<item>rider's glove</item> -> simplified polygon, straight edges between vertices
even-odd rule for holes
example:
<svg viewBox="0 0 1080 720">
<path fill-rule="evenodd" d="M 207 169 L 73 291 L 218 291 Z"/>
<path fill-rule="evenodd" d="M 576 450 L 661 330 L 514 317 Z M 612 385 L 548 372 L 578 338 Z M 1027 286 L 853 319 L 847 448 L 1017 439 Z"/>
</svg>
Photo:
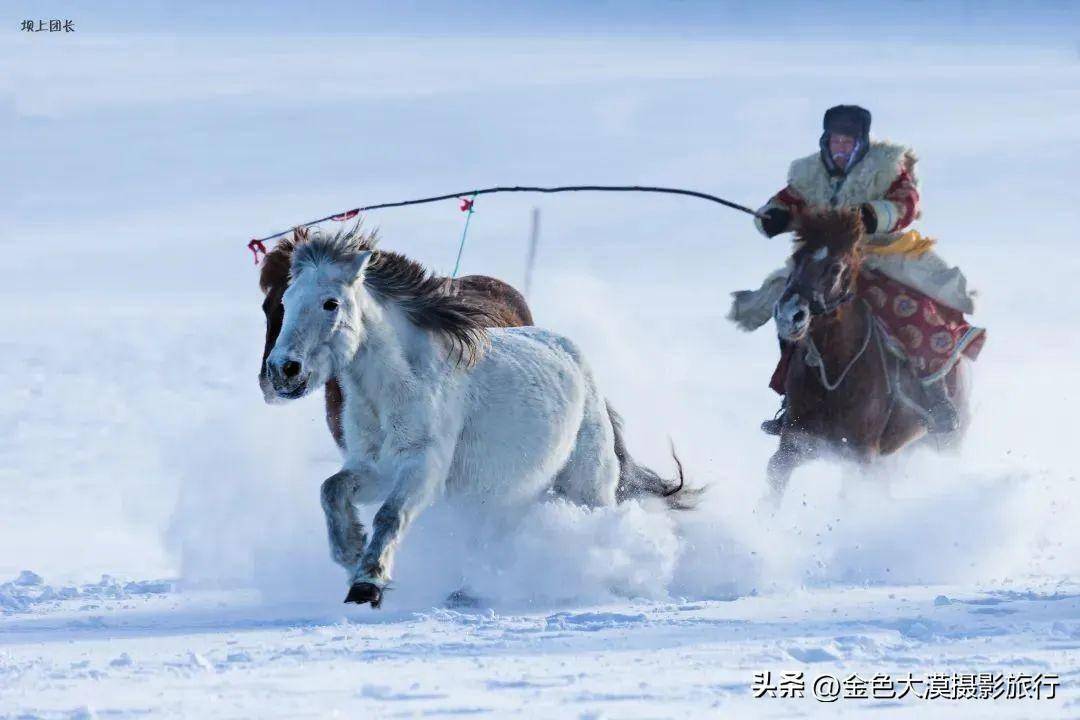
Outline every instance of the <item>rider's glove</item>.
<svg viewBox="0 0 1080 720">
<path fill-rule="evenodd" d="M 770 238 L 787 230 L 791 221 L 791 213 L 786 209 L 774 207 L 764 212 L 761 219 L 761 226 L 766 235 Z"/>
<path fill-rule="evenodd" d="M 861 217 L 865 234 L 872 234 L 876 232 L 877 228 L 877 215 L 872 205 L 866 203 L 861 205 L 860 209 Z"/>
</svg>

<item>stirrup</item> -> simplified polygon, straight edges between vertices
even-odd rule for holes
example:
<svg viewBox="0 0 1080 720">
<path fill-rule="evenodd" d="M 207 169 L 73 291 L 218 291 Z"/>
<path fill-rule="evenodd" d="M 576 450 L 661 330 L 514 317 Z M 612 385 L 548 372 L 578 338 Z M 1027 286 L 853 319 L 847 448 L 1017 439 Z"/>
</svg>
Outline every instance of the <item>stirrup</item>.
<svg viewBox="0 0 1080 720">
<path fill-rule="evenodd" d="M 927 422 L 927 431 L 931 434 L 944 434 L 956 431 L 959 427 L 959 415 L 955 406 L 950 401 L 946 400 L 937 404 L 929 410 L 929 416 Z"/>
<path fill-rule="evenodd" d="M 927 416 L 926 423 L 928 432 L 932 434 L 943 434 L 956 431 L 960 425 L 958 410 L 950 398 L 943 380 L 925 387 Z"/>
<path fill-rule="evenodd" d="M 781 434 L 783 426 L 783 421 L 780 417 L 762 422 L 760 426 L 761 430 L 765 433 L 772 436 L 778 436 Z"/>
<path fill-rule="evenodd" d="M 762 431 L 769 435 L 776 436 L 780 435 L 784 425 L 786 415 L 787 403 L 785 397 L 780 408 L 772 419 L 762 422 L 760 426 Z"/>
</svg>

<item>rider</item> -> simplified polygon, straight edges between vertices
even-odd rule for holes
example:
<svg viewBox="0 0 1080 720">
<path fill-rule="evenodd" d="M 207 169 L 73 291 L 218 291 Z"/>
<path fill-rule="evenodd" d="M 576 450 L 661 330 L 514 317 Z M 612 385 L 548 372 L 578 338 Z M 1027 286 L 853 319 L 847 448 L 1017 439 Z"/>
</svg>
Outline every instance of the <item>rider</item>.
<svg viewBox="0 0 1080 720">
<path fill-rule="evenodd" d="M 792 163 L 788 176 L 788 184 L 761 208 L 754 224 L 767 237 L 798 229 L 799 214 L 810 208 L 858 208 L 864 225 L 867 246 L 898 246 L 901 239 L 933 242 L 904 230 L 920 216 L 918 182 L 915 172 L 916 155 L 906 146 L 870 139 L 871 113 L 856 105 L 838 105 L 825 112 L 819 151 Z M 920 250 L 917 256 L 875 269 L 926 294 L 938 303 L 962 313 L 973 312 L 973 306 L 962 274 L 955 268 L 949 268 L 933 253 Z M 945 378 L 931 382 L 923 381 L 928 403 L 928 431 L 949 432 L 958 428 L 958 412 L 948 396 Z M 761 324 L 761 309 L 766 298 L 772 299 L 787 273 L 778 270 L 757 293 L 737 293 L 732 318 L 748 329 Z M 762 423 L 762 429 L 769 434 L 780 434 L 786 402 L 776 419 Z M 758 319 L 747 320 L 739 315 L 750 316 L 748 297 L 758 304 Z"/>
</svg>

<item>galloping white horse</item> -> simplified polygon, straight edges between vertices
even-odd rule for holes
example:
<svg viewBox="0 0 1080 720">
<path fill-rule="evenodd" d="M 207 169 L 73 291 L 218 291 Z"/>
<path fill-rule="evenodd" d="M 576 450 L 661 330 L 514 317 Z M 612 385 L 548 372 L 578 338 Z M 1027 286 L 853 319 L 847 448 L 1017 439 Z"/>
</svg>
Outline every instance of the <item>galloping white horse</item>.
<svg viewBox="0 0 1080 720">
<path fill-rule="evenodd" d="M 483 310 L 468 298 L 447 293 L 444 281 L 430 276 L 420 265 L 400 255 L 374 249 L 371 240 L 356 230 L 331 236 L 314 233 L 296 245 L 291 260 L 291 282 L 283 298 L 285 322 L 266 364 L 273 390 L 282 398 L 299 398 L 336 377 L 344 389 L 345 460 L 342 469 L 323 483 L 321 492 L 333 558 L 349 572 L 351 586 L 345 602 L 380 604 L 391 573 L 396 547 L 409 523 L 444 490 L 488 504 L 519 505 L 554 495 L 588 506 L 601 506 L 639 495 L 664 496 L 672 507 L 687 507 L 680 468 L 678 480 L 666 481 L 630 457 L 621 438 L 621 421 L 603 399 L 579 350 L 570 340 L 539 328 L 492 328 Z M 353 503 L 371 503 L 383 501 L 374 518 L 370 543 Z"/>
</svg>

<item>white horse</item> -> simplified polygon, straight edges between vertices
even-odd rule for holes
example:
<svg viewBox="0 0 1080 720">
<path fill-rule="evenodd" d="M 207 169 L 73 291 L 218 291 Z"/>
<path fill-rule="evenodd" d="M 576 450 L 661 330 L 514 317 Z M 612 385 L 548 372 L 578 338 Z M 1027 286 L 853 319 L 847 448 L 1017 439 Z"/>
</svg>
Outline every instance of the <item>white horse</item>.
<svg viewBox="0 0 1080 720">
<path fill-rule="evenodd" d="M 495 507 L 521 506 L 555 495 L 586 506 L 605 506 L 630 497 L 649 495 L 664 497 L 671 507 L 683 508 L 697 491 L 684 491 L 680 465 L 677 480 L 667 481 L 629 457 L 621 436 L 621 422 L 600 393 L 579 349 L 569 339 L 536 327 L 494 328 L 482 309 L 467 297 L 447 294 L 444 280 L 431 277 L 420 265 L 400 255 L 374 249 L 372 241 L 357 230 L 331 236 L 316 234 L 298 242 L 291 257 L 291 282 L 285 294 L 283 330 L 267 359 L 267 372 L 275 392 L 285 399 L 302 397 L 336 377 L 344 390 L 345 461 L 341 470 L 323 483 L 321 492 L 333 558 L 348 571 L 351 586 L 345 602 L 380 604 L 391 575 L 395 550 L 409 524 L 443 491 Z M 381 502 L 369 541 L 354 504 Z"/>
</svg>

